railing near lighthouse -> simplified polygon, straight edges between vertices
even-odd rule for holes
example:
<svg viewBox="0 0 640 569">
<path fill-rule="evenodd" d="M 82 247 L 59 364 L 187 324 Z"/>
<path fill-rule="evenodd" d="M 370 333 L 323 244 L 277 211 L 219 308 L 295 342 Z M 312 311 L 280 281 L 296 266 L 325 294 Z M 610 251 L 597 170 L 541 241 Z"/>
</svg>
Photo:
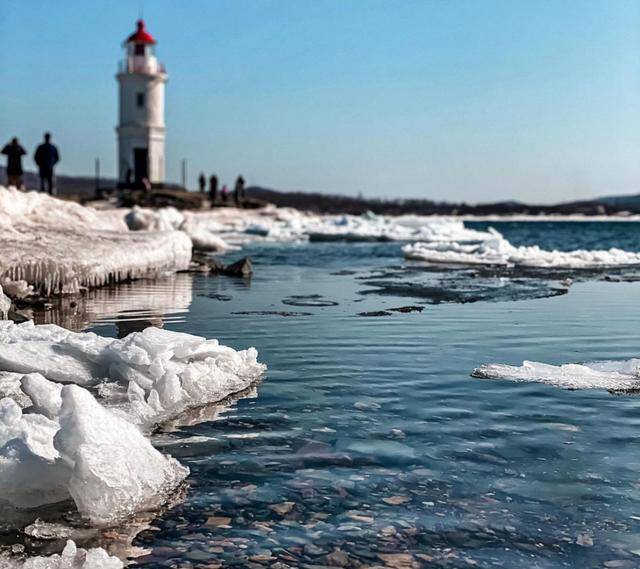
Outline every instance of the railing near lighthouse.
<svg viewBox="0 0 640 569">
<path fill-rule="evenodd" d="M 120 61 L 118 68 L 119 73 L 138 73 L 147 74 L 166 73 L 164 65 L 160 63 L 154 58 L 153 59 L 145 57 L 129 57 Z"/>
</svg>

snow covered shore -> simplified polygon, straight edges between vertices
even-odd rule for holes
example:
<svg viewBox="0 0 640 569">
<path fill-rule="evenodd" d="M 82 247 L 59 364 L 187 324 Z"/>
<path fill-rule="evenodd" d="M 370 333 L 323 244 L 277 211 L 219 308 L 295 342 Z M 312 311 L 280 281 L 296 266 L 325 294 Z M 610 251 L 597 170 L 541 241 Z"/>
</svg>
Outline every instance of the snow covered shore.
<svg viewBox="0 0 640 569">
<path fill-rule="evenodd" d="M 25 281 L 36 289 L 48 295 L 59 292 L 76 292 L 82 287 L 92 287 L 133 278 L 154 276 L 163 272 L 188 268 L 191 257 L 192 242 L 185 233 L 175 231 L 129 232 L 120 212 L 102 212 L 35 192 L 24 193 L 12 188 L 0 188 L 0 280 Z"/>
<path fill-rule="evenodd" d="M 10 321 L 0 321 L 0 517 L 5 525 L 21 511 L 71 501 L 82 518 L 91 526 L 104 527 L 124 520 L 135 513 L 155 509 L 163 505 L 187 476 L 189 470 L 153 447 L 148 436 L 155 424 L 172 419 L 189 409 L 215 402 L 247 388 L 262 375 L 266 367 L 258 362 L 256 349 L 237 351 L 201 337 L 154 328 L 131 334 L 122 340 L 101 337 L 91 333 L 74 333 L 54 325 L 15 324 Z"/>
</svg>

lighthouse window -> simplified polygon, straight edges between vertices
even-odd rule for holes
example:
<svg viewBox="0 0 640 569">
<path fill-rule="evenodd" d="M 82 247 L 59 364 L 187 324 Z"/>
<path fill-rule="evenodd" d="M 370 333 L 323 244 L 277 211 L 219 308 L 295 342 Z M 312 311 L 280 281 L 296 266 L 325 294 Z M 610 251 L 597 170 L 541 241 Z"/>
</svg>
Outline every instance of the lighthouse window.
<svg viewBox="0 0 640 569">
<path fill-rule="evenodd" d="M 137 56 L 144 56 L 145 54 L 145 45 L 140 43 L 136 43 L 134 48 L 136 57 Z"/>
<path fill-rule="evenodd" d="M 144 108 L 145 100 L 145 95 L 143 92 L 139 92 L 136 96 L 136 101 L 138 109 L 139 108 Z"/>
</svg>

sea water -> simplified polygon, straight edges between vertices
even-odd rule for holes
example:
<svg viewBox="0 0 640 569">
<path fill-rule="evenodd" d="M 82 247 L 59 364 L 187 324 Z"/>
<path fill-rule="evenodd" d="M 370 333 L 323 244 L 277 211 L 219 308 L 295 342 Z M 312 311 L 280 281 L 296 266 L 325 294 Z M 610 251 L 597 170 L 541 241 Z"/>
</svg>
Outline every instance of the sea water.
<svg viewBox="0 0 640 569">
<path fill-rule="evenodd" d="M 175 506 L 159 514 L 133 539 L 139 567 L 295 567 L 328 566 L 365 567 L 640 567 L 639 396 L 613 395 L 604 390 L 566 391 L 548 385 L 474 379 L 469 373 L 482 363 L 520 364 L 524 359 L 555 364 L 599 360 L 628 359 L 640 355 L 640 286 L 632 273 L 516 274 L 423 267 L 403 260 L 400 243 L 257 244 L 245 248 L 256 266 L 251 280 L 185 274 L 94 291 L 76 306 L 38 317 L 119 337 L 150 324 L 204 336 L 238 349 L 254 345 L 269 370 L 255 390 L 203 414 L 189 426 L 164 426 L 154 435 L 154 444 L 190 468 L 188 487 Z M 515 245 L 537 245 L 546 249 L 623 249 L 640 252 L 640 223 L 468 223 L 479 230 L 492 225 Z M 110 546 L 108 536 L 89 545 Z"/>
</svg>

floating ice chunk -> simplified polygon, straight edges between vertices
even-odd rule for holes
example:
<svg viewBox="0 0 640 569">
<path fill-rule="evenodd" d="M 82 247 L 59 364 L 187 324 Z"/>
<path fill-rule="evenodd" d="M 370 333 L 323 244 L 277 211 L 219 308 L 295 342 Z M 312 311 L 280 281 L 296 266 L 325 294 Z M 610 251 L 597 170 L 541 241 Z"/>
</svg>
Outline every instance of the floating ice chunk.
<svg viewBox="0 0 640 569">
<path fill-rule="evenodd" d="M 513 366 L 502 364 L 489 364 L 481 366 L 473 370 L 472 376 L 485 379 L 505 379 L 523 382 L 539 382 L 566 389 L 605 389 L 615 391 L 624 391 L 640 389 L 640 359 L 633 359 L 625 361 L 612 361 L 592 362 L 581 364 L 566 364 L 557 366 L 525 360 L 521 366 Z"/>
<path fill-rule="evenodd" d="M 173 459 L 165 456 L 155 449 L 134 425 L 115 415 L 99 404 L 87 390 L 74 385 L 63 387 L 59 431 L 55 437 L 55 445 L 66 459 L 74 465 L 68 487 L 79 511 L 95 524 L 107 524 L 116 519 L 122 519 L 138 511 L 143 511 L 160 506 L 168 494 L 186 477 L 188 470 Z"/>
<path fill-rule="evenodd" d="M 96 525 L 107 525 L 136 513 L 160 506 L 187 475 L 188 470 L 155 449 L 136 426 L 102 406 L 87 390 L 75 385 L 66 385 L 60 389 L 60 407 L 56 398 L 57 386 L 42 378 L 31 377 L 29 382 L 23 382 L 32 401 L 37 401 L 53 418 L 37 412 L 26 413 L 9 397 L 0 401 L 0 499 L 19 507 L 33 507 L 73 498 L 79 513 Z"/>
<path fill-rule="evenodd" d="M 68 540 L 64 549 L 60 554 L 56 554 L 49 556 L 38 556 L 29 558 L 23 561 L 0 557 L 0 569 L 123 569 L 123 564 L 118 558 L 111 556 L 102 548 L 95 548 L 87 550 L 77 547 L 73 540 Z"/>
<path fill-rule="evenodd" d="M 438 242 L 434 243 L 417 242 L 403 247 L 403 251 L 407 259 L 443 264 L 484 265 L 506 265 L 519 267 L 561 269 L 593 269 L 611 267 L 640 265 L 640 253 L 626 251 L 618 249 L 601 250 L 545 251 L 536 246 L 525 246 L 515 247 L 497 231 L 490 228 L 491 238 L 476 244 Z"/>
<path fill-rule="evenodd" d="M 237 351 L 202 337 L 150 327 L 141 332 L 132 333 L 123 339 L 102 338 L 92 333 L 74 333 L 53 325 L 35 326 L 31 323 L 17 324 L 0 320 L 0 369 L 24 374 L 38 373 L 52 381 L 90 386 L 96 386 L 105 380 L 121 382 L 127 395 L 126 402 L 118 401 L 118 410 L 133 422 L 144 426 L 160 420 L 166 420 L 190 408 L 218 401 L 236 392 L 246 389 L 264 372 L 265 366 L 257 362 L 256 349 Z M 48 415 L 51 406 L 40 401 L 34 403 Z"/>
</svg>

